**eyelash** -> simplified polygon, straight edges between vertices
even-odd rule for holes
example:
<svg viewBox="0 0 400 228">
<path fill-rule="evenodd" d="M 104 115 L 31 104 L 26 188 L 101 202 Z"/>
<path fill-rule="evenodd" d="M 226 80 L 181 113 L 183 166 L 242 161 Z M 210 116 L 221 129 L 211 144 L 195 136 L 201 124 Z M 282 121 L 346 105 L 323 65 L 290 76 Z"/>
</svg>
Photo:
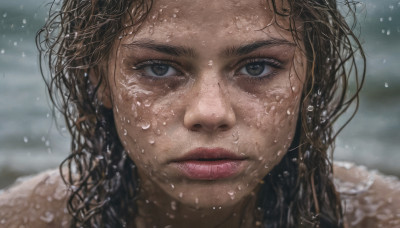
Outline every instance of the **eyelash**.
<svg viewBox="0 0 400 228">
<path fill-rule="evenodd" d="M 243 60 L 240 64 L 240 65 L 235 72 L 235 75 L 243 75 L 240 71 L 249 64 L 256 63 L 264 64 L 265 65 L 272 68 L 272 72 L 268 74 L 265 76 L 258 77 L 252 76 L 248 76 L 250 75 L 245 76 L 246 80 L 254 81 L 253 80 L 259 81 L 269 79 L 278 73 L 278 69 L 279 70 L 284 68 L 284 64 L 281 62 L 275 59 L 263 58 L 251 58 L 249 59 Z"/>
<path fill-rule="evenodd" d="M 272 68 L 272 72 L 264 76 L 259 77 L 247 75 L 243 77 L 247 78 L 245 79 L 251 81 L 255 80 L 257 81 L 269 79 L 273 76 L 277 74 L 277 70 L 283 69 L 284 65 L 283 63 L 275 59 L 263 58 L 249 58 L 239 62 L 240 66 L 236 69 L 234 75 L 238 75 L 242 76 L 245 75 L 239 72 L 249 64 L 256 63 L 265 64 L 263 65 Z M 148 61 L 141 62 L 132 67 L 133 70 L 141 71 L 141 75 L 148 78 L 155 80 L 163 80 L 169 78 L 169 76 L 154 76 L 148 75 L 143 71 L 147 67 L 151 67 L 157 65 L 166 65 L 176 71 L 178 73 L 174 76 L 180 76 L 183 74 L 182 71 L 178 70 L 177 64 L 173 62 L 166 60 L 146 60 Z"/>
<path fill-rule="evenodd" d="M 141 75 L 148 78 L 155 80 L 163 80 L 169 77 L 167 76 L 161 76 L 157 77 L 157 76 L 146 75 L 145 71 L 143 70 L 147 67 L 151 67 L 157 65 L 165 65 L 172 68 L 173 69 L 177 72 L 176 76 L 180 76 L 183 74 L 182 71 L 178 70 L 176 66 L 177 64 L 173 62 L 165 60 L 146 60 L 148 61 L 141 62 L 132 67 L 133 70 L 141 71 Z"/>
</svg>

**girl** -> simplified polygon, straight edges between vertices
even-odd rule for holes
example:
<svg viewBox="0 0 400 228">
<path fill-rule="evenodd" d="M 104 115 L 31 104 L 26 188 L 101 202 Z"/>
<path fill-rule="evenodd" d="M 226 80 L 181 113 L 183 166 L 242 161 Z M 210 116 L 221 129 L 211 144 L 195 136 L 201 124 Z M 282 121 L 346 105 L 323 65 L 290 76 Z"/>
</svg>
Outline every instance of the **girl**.
<svg viewBox="0 0 400 228">
<path fill-rule="evenodd" d="M 397 210 L 399 190 L 388 187 L 388 180 L 357 167 L 332 167 L 332 149 L 337 132 L 333 131 L 332 124 L 357 98 L 365 75 L 363 61 L 360 69 L 355 60 L 356 51 L 365 60 L 361 46 L 333 0 L 314 1 L 204 0 L 194 1 L 186 0 L 122 1 L 106 0 L 90 1 L 64 0 L 58 10 L 52 11 L 50 18 L 37 37 L 37 44 L 50 69 L 50 78 L 45 77 L 52 101 L 65 117 L 67 126 L 72 136 L 71 154 L 60 166 L 61 175 L 53 172 L 44 173 L 9 190 L 0 196 L 0 216 L 6 227 L 22 225 L 32 227 L 195 227 L 309 227 L 390 226 L 399 225 L 398 215 L 387 210 Z M 348 95 L 348 79 L 354 76 L 356 83 L 355 94 Z M 346 1 L 344 5 L 353 16 L 352 4 Z M 377 206 L 371 211 L 364 202 Z M 391 204 L 382 198 L 391 196 Z M 368 212 L 369 217 L 361 216 Z"/>
</svg>

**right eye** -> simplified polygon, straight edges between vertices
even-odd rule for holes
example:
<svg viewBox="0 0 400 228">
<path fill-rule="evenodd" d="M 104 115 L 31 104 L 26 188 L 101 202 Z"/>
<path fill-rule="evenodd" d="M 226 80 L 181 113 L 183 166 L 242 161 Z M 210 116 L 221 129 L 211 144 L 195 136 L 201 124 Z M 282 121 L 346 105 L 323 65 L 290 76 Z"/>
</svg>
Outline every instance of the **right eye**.
<svg viewBox="0 0 400 228">
<path fill-rule="evenodd" d="M 134 68 L 137 70 L 141 70 L 144 77 L 145 76 L 155 78 L 161 78 L 173 76 L 180 74 L 175 68 L 168 64 L 159 62 L 152 61 L 148 61 L 148 62 L 143 63 L 136 67 Z"/>
</svg>

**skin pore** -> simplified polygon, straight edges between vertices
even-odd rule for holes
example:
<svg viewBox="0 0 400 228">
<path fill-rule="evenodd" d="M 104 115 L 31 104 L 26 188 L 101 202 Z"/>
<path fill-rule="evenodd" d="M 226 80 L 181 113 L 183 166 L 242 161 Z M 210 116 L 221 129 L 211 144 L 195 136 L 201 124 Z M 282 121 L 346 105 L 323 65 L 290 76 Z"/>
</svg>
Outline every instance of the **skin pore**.
<svg viewBox="0 0 400 228">
<path fill-rule="evenodd" d="M 135 222 L 139 227 L 172 225 L 182 227 L 189 224 L 193 227 L 239 226 L 243 223 L 250 225 L 255 222 L 253 216 L 258 186 L 262 178 L 270 172 L 286 153 L 294 136 L 301 97 L 302 85 L 305 78 L 305 59 L 289 32 L 272 23 L 274 15 L 263 1 L 254 0 L 250 1 L 216 1 L 206 0 L 196 1 L 182 0 L 174 2 L 159 0 L 154 2 L 152 10 L 147 18 L 137 31 L 129 32 L 116 42 L 106 68 L 107 82 L 106 95 L 102 97 L 104 105 L 113 110 L 118 134 L 127 153 L 137 166 L 141 182 L 141 192 L 138 202 L 139 213 Z M 214 178 L 212 174 L 196 178 L 189 177 L 177 162 L 192 151 L 205 149 L 229 152 L 240 159 L 233 166 L 233 173 L 226 177 Z"/>
</svg>

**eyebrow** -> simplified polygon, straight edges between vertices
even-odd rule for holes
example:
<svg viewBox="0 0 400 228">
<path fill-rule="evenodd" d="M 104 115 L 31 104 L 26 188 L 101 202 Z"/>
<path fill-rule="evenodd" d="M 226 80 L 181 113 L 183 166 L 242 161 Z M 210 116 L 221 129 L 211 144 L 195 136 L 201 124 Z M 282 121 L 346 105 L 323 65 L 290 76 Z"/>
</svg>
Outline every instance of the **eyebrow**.
<svg viewBox="0 0 400 228">
<path fill-rule="evenodd" d="M 194 49 L 182 46 L 176 46 L 165 44 L 160 44 L 155 42 L 151 40 L 138 40 L 140 41 L 135 41 L 131 43 L 121 45 L 124 47 L 130 48 L 134 48 L 135 47 L 148 49 L 156 51 L 162 53 L 178 57 L 182 56 L 195 57 L 196 55 Z"/>
<path fill-rule="evenodd" d="M 271 39 L 267 40 L 264 40 L 256 41 L 252 43 L 241 46 L 233 46 L 231 47 L 226 49 L 223 53 L 223 55 L 228 56 L 239 56 L 248 54 L 260 48 L 284 45 L 289 46 L 296 46 L 295 44 L 286 40 L 282 39 Z"/>
<path fill-rule="evenodd" d="M 139 40 L 128 44 L 124 44 L 121 46 L 128 48 L 143 48 L 153 50 L 162 53 L 178 57 L 184 56 L 191 57 L 196 57 L 196 53 L 194 49 L 183 46 L 177 46 L 166 44 L 157 43 L 152 40 Z M 286 40 L 282 39 L 270 39 L 264 40 L 256 41 L 252 43 L 240 46 L 233 46 L 228 48 L 224 50 L 221 54 L 225 56 L 239 56 L 248 54 L 260 48 L 284 45 L 289 46 L 295 46 L 295 44 Z"/>
</svg>

